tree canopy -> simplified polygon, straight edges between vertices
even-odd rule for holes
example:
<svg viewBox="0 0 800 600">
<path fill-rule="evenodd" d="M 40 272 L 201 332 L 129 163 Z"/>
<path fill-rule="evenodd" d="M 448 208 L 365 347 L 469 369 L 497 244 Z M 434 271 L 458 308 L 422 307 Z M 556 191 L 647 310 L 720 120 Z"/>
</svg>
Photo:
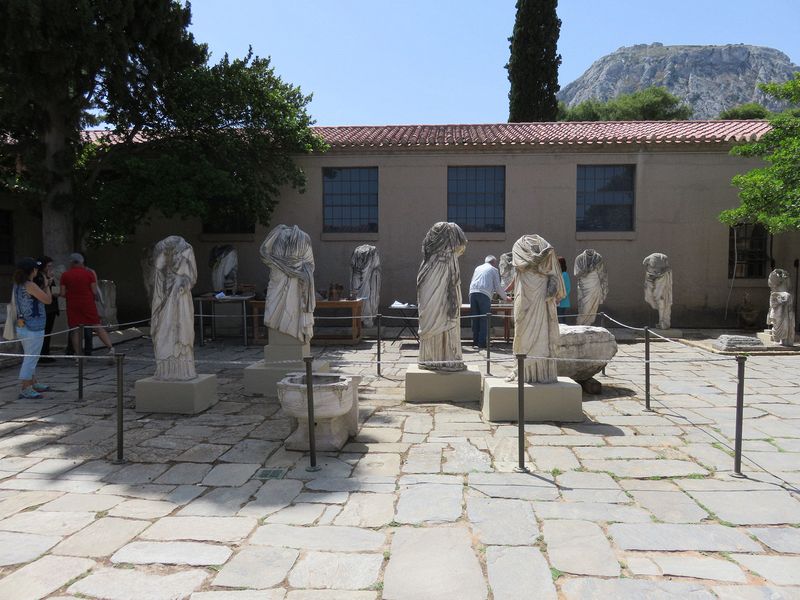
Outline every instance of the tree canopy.
<svg viewBox="0 0 800 600">
<path fill-rule="evenodd" d="M 718 119 L 729 120 L 757 120 L 769 118 L 772 114 L 770 110 L 758 103 L 754 102 L 750 102 L 728 108 L 719 114 Z"/>
<path fill-rule="evenodd" d="M 671 120 L 684 120 L 689 118 L 692 113 L 691 107 L 682 103 L 678 97 L 671 94 L 664 88 L 654 86 L 629 94 L 622 94 L 610 100 L 604 102 L 590 99 L 580 103 L 573 107 L 563 109 L 559 120 L 568 121 L 610 121 Z"/>
<path fill-rule="evenodd" d="M 800 114 L 793 110 L 787 110 L 770 118 L 771 129 L 758 140 L 734 147 L 731 153 L 740 156 L 762 158 L 767 165 L 733 177 L 732 183 L 739 189 L 740 206 L 723 212 L 720 216 L 721 221 L 730 225 L 742 223 L 760 223 L 772 233 L 800 230 Z M 761 84 L 761 89 L 775 98 L 800 106 L 800 71 L 792 79 L 784 83 Z"/>
<path fill-rule="evenodd" d="M 291 156 L 325 148 L 309 128 L 312 122 L 306 110 L 310 97 L 276 75 L 269 60 L 251 56 L 209 64 L 206 46 L 196 42 L 188 29 L 191 17 L 189 6 L 175 0 L 0 0 L 0 186 L 42 213 L 45 253 L 60 258 L 86 240 L 97 243 L 117 240 L 155 209 L 165 215 L 200 216 L 235 210 L 267 224 L 282 185 L 302 186 L 305 178 Z M 99 124 L 107 129 L 87 139 L 84 128 Z"/>
<path fill-rule="evenodd" d="M 555 121 L 558 113 L 558 102 L 555 96 L 559 89 L 558 80 L 558 70 L 562 58 L 557 52 L 557 42 L 559 37 L 561 22 L 556 13 L 557 0 L 516 0 L 516 19 L 512 35 L 509 39 L 510 45 L 510 58 L 506 67 L 511 85 L 509 95 L 509 122 Z"/>
</svg>

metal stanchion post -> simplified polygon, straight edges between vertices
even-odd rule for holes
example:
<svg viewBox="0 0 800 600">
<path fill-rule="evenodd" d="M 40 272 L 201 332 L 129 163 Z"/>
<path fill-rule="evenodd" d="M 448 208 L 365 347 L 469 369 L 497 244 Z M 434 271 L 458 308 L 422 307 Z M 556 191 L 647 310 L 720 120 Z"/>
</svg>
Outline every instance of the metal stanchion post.
<svg viewBox="0 0 800 600">
<path fill-rule="evenodd" d="M 115 464 L 124 463 L 123 448 L 124 445 L 123 440 L 124 433 L 123 422 L 123 402 L 124 380 L 124 366 L 123 362 L 126 354 L 115 354 L 116 369 L 117 397 L 117 450 Z"/>
<path fill-rule="evenodd" d="M 651 411 L 650 400 L 650 332 L 649 327 L 644 327 L 645 341 L 645 411 Z"/>
<path fill-rule="evenodd" d="M 517 354 L 517 371 L 518 393 L 518 465 L 514 470 L 517 472 L 528 472 L 525 463 L 525 434 L 524 430 L 525 424 L 524 393 L 525 363 L 526 354 Z"/>
<path fill-rule="evenodd" d="M 745 477 L 741 472 L 742 444 L 742 435 L 744 402 L 744 390 L 745 368 L 746 356 L 738 355 L 736 357 L 738 372 L 737 397 L 736 404 L 735 443 L 734 471 L 733 475 L 737 477 Z"/>
<path fill-rule="evenodd" d="M 487 376 L 491 376 L 491 348 L 491 311 L 486 314 L 486 329 L 487 333 L 486 338 L 486 368 Z"/>
<path fill-rule="evenodd" d="M 74 352 L 78 360 L 78 399 L 82 400 L 84 396 L 84 368 L 83 349 L 84 325 L 79 325 L 79 336 L 78 347 L 73 349 Z"/>
<path fill-rule="evenodd" d="M 309 465 L 306 470 L 312 472 L 319 471 L 321 467 L 317 466 L 316 455 L 315 432 L 314 402 L 313 395 L 313 382 L 312 365 L 313 357 L 307 355 L 304 359 L 306 370 L 306 384 L 307 400 L 308 418 L 309 440 L 310 460 Z"/>
<path fill-rule="evenodd" d="M 204 324 L 203 303 L 202 299 L 198 298 L 196 300 L 198 304 L 199 310 L 199 344 L 201 347 L 205 345 L 204 334 Z"/>
<path fill-rule="evenodd" d="M 377 366 L 376 364 L 378 378 L 382 376 L 381 371 L 381 315 L 380 313 L 376 315 L 377 337 Z"/>
</svg>

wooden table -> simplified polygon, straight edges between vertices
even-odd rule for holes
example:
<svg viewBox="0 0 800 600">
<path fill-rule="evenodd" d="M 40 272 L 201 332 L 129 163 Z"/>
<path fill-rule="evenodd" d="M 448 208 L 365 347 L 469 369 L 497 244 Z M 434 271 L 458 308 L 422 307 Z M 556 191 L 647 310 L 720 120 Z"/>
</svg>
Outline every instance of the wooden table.
<svg viewBox="0 0 800 600">
<path fill-rule="evenodd" d="M 493 303 L 491 306 L 491 313 L 494 315 L 502 315 L 503 321 L 503 326 L 505 342 L 509 344 L 511 337 L 511 322 L 513 314 L 513 304 L 505 304 L 507 303 L 497 304 Z M 461 315 L 466 316 L 471 314 L 471 308 L 470 304 L 461 304 Z"/>
<path fill-rule="evenodd" d="M 315 313 L 320 310 L 337 309 L 345 309 L 350 311 L 351 331 L 351 336 L 335 334 L 319 334 L 315 333 L 312 342 L 315 340 L 326 341 L 333 341 L 337 343 L 352 344 L 356 344 L 361 341 L 362 333 L 362 314 L 363 300 L 341 300 L 335 301 L 317 300 Z M 341 319 L 348 319 L 348 317 L 338 317 Z M 322 319 L 323 323 L 330 319 Z"/>
</svg>

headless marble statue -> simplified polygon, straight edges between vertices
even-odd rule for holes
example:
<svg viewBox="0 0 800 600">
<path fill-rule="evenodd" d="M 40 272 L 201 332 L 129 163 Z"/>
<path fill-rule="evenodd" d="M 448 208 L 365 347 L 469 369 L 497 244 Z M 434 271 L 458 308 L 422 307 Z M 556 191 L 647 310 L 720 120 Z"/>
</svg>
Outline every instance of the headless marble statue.
<svg viewBox="0 0 800 600">
<path fill-rule="evenodd" d="M 595 322 L 599 308 L 607 296 L 608 290 L 608 278 L 603 257 L 593 249 L 587 249 L 576 257 L 574 265 L 574 273 L 577 285 L 578 313 L 576 320 L 576 325 L 591 325 Z"/>
<path fill-rule="evenodd" d="M 314 271 L 314 260 L 310 237 L 296 226 L 277 225 L 266 237 L 260 248 L 261 259 L 270 269 L 270 277 L 266 296 L 264 322 L 267 327 L 298 339 L 303 344 L 309 342 L 313 335 L 315 300 Z"/>
<path fill-rule="evenodd" d="M 145 289 L 148 300 L 151 301 L 153 296 L 154 258 L 154 247 L 146 247 L 142 249 L 140 264 Z"/>
<path fill-rule="evenodd" d="M 419 335 L 420 341 L 419 368 L 435 371 L 461 371 L 467 369 L 462 359 L 460 327 L 461 283 L 458 259 L 465 251 L 467 240 L 461 228 L 456 223 L 438 222 L 427 232 L 422 245 L 423 258 L 417 277 L 417 285 L 419 316 Z"/>
<path fill-rule="evenodd" d="M 213 290 L 217 292 L 227 290 L 229 290 L 235 293 L 237 286 L 238 264 L 238 251 L 231 245 L 214 246 L 210 252 L 209 265 L 212 270 L 211 276 Z"/>
<path fill-rule="evenodd" d="M 513 255 L 511 252 L 507 252 L 500 255 L 498 268 L 502 286 L 504 289 L 514 280 Z"/>
<path fill-rule="evenodd" d="M 351 258 L 351 275 L 350 286 L 352 298 L 364 298 L 363 310 L 366 315 L 363 319 L 363 324 L 369 327 L 374 323 L 371 315 L 377 314 L 379 303 L 381 279 L 382 274 L 379 255 L 376 246 L 364 244 L 355 248 Z"/>
<path fill-rule="evenodd" d="M 795 319 L 794 304 L 791 289 L 791 279 L 789 273 L 783 269 L 774 269 L 767 278 L 771 290 L 767 320 L 767 324 L 771 326 L 771 341 L 786 346 L 794 346 L 795 330 Z"/>
<path fill-rule="evenodd" d="M 660 253 L 653 253 L 642 260 L 646 271 L 644 285 L 644 292 L 645 300 L 653 309 L 658 310 L 659 318 L 657 326 L 661 330 L 669 329 L 671 324 L 671 309 L 673 297 L 672 292 L 672 273 L 667 255 Z"/>
<path fill-rule="evenodd" d="M 555 249 L 539 235 L 524 235 L 514 244 L 512 253 L 515 272 L 514 289 L 514 317 L 515 333 L 512 352 L 537 358 L 526 358 L 523 375 L 525 383 L 555 383 L 558 379 L 557 361 L 550 358 L 557 356 L 559 344 L 559 329 L 556 306 L 567 295 Z M 516 367 L 507 380 L 514 381 L 519 376 Z"/>
<path fill-rule="evenodd" d="M 194 337 L 194 309 L 191 291 L 196 281 L 197 273 L 193 247 L 180 236 L 169 236 L 156 244 L 153 250 L 153 261 L 151 334 L 156 362 L 155 380 L 180 381 L 194 379 L 196 375 L 193 351 Z"/>
</svg>

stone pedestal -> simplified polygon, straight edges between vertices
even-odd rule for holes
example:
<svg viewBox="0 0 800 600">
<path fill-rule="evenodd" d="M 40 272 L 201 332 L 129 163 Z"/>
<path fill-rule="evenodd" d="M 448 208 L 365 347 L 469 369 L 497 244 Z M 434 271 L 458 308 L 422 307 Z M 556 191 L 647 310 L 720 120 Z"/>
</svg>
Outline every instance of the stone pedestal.
<svg viewBox="0 0 800 600">
<path fill-rule="evenodd" d="M 582 409 L 582 393 L 581 386 L 570 379 L 560 376 L 557 383 L 545 384 L 524 384 L 525 422 L 543 422 L 547 421 L 564 422 L 581 422 L 585 419 Z M 487 377 L 484 382 L 482 413 L 485 419 L 494 422 L 516 422 L 518 417 L 518 381 L 509 382 L 502 378 Z"/>
<path fill-rule="evenodd" d="M 406 370 L 405 385 L 405 401 L 422 403 L 431 402 L 457 402 L 480 401 L 481 395 L 481 381 L 482 377 L 476 366 L 468 366 L 467 370 L 453 372 L 421 370 L 418 365 L 412 365 Z"/>
<path fill-rule="evenodd" d="M 158 380 L 153 377 L 137 380 L 135 384 L 136 412 L 144 412 L 188 414 L 194 414 L 204 411 L 218 402 L 216 374 L 198 374 L 195 379 L 184 381 L 168 381 Z"/>
<path fill-rule="evenodd" d="M 264 348 L 264 361 L 259 362 L 244 369 L 244 382 L 246 394 L 259 394 L 268 397 L 277 397 L 277 382 L 284 378 L 290 372 L 305 371 L 305 364 L 302 357 L 311 355 L 310 343 L 303 344 L 295 338 L 282 333 L 272 328 L 268 328 L 268 337 L 269 343 Z M 330 370 L 329 363 L 325 361 L 313 361 L 313 372 L 326 372 Z"/>
<path fill-rule="evenodd" d="M 762 341 L 765 346 L 772 347 L 778 349 L 782 347 L 786 348 L 791 346 L 785 346 L 779 343 L 772 340 L 772 329 L 766 329 L 761 332 L 756 333 L 757 338 Z"/>
</svg>

